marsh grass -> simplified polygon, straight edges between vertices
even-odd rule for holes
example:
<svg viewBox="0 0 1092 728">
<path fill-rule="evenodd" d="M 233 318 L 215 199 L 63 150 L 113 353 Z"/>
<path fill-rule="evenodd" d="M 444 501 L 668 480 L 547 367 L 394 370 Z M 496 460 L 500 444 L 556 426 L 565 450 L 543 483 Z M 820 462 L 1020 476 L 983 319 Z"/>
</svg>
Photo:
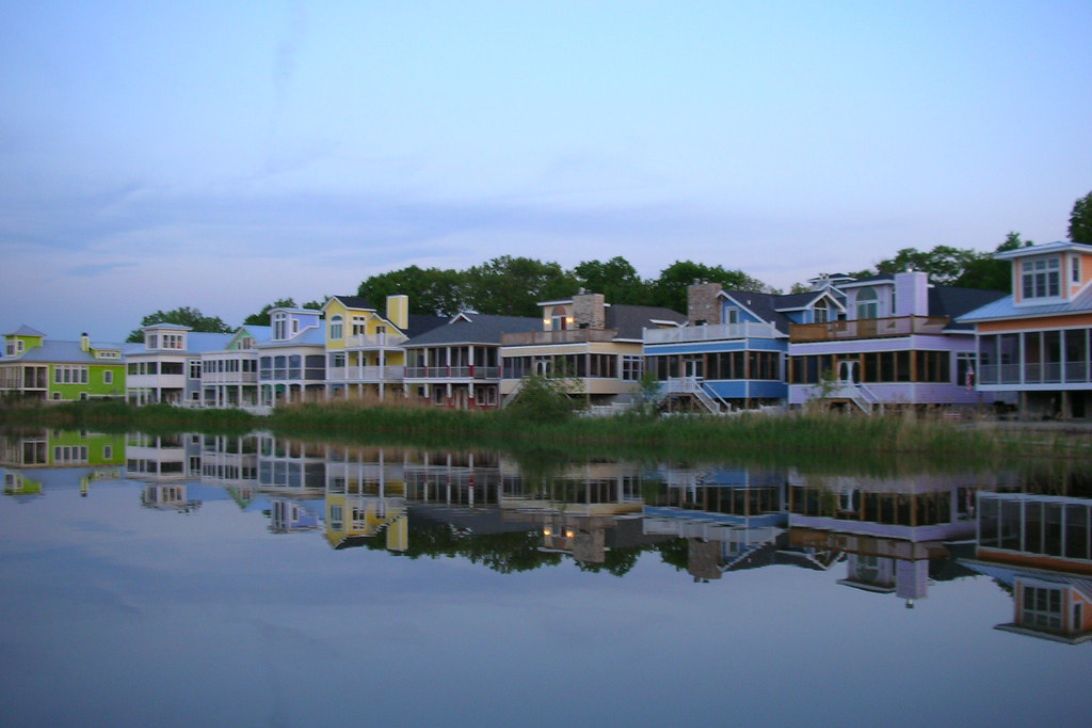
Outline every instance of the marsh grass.
<svg viewBox="0 0 1092 728">
<path fill-rule="evenodd" d="M 979 423 L 920 417 L 909 414 L 866 417 L 831 413 L 749 414 L 726 418 L 696 416 L 660 418 L 632 415 L 603 418 L 572 417 L 543 421 L 514 410 L 479 412 L 403 406 L 365 406 L 351 401 L 281 407 L 265 418 L 237 410 L 195 410 L 162 405 L 137 408 L 121 402 L 82 402 L 50 406 L 24 406 L 0 408 L 0 425 L 106 430 L 199 431 L 217 434 L 239 434 L 258 429 L 289 437 L 332 441 L 448 448 L 485 448 L 515 454 L 523 459 L 545 460 L 558 455 L 581 458 L 609 457 L 643 461 L 662 459 L 704 461 L 733 459 L 762 464 L 810 463 L 817 470 L 844 471 L 849 468 L 882 475 L 911 465 L 915 471 L 992 468 L 1023 459 L 1092 460 L 1089 436 L 998 428 Z"/>
</svg>

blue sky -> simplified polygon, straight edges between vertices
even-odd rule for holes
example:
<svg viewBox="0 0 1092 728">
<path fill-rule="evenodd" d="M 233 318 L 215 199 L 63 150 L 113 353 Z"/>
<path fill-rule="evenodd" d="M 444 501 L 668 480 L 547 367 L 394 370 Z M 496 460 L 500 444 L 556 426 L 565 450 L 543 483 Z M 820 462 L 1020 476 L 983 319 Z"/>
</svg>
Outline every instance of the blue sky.
<svg viewBox="0 0 1092 728">
<path fill-rule="evenodd" d="M 305 300 L 352 291 L 368 275 L 409 265 L 465 267 L 505 253 L 555 260 L 565 265 L 622 254 L 650 278 L 678 258 L 725 265 L 784 288 L 821 271 L 860 269 L 907 246 L 953 245 L 990 251 L 1013 229 L 1039 242 L 1063 239 L 1072 202 L 1092 189 L 1092 43 L 1092 4 L 1085 2 L 757 2 L 632 2 L 8 3 L 0 4 L 0 329 L 27 323 L 61 339 L 89 330 L 96 339 L 122 338 L 147 312 L 190 304 L 234 324 L 275 297 Z"/>
</svg>

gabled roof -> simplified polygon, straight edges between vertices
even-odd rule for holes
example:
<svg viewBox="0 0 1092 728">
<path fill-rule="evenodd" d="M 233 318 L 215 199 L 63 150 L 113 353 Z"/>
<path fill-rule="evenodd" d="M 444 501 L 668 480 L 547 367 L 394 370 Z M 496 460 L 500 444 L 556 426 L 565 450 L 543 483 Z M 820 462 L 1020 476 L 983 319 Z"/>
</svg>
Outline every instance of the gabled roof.
<svg viewBox="0 0 1092 728">
<path fill-rule="evenodd" d="M 443 325 L 449 321 L 448 317 L 439 316 L 432 314 L 410 314 L 408 318 L 408 326 L 405 332 L 408 337 L 414 337 L 425 333 Z"/>
<path fill-rule="evenodd" d="M 403 344 L 407 348 L 433 345 L 468 344 L 500 344 L 502 334 L 541 330 L 542 323 L 539 317 L 524 317 L 467 313 L 460 313 L 446 323 L 414 337 Z"/>
<path fill-rule="evenodd" d="M 1000 291 L 949 286 L 936 286 L 929 289 L 928 294 L 928 308 L 930 316 L 949 316 L 952 320 L 949 329 L 972 329 L 973 325 L 955 321 L 957 317 L 998 300 L 1004 298 L 1006 294 Z"/>
<path fill-rule="evenodd" d="M 336 299 L 348 308 L 369 310 L 376 311 L 377 309 L 363 297 L 354 295 L 333 295 L 323 304 L 323 312 L 331 301 Z"/>
<path fill-rule="evenodd" d="M 9 357 L 3 357 L 0 361 L 9 362 L 66 363 L 97 363 L 107 365 L 116 365 L 121 363 L 119 359 L 105 360 L 95 358 L 91 351 L 82 351 L 80 341 L 63 341 L 46 339 L 41 346 L 30 349 L 18 355 Z M 122 344 L 112 344 L 103 348 L 122 349 Z"/>
<path fill-rule="evenodd" d="M 816 290 L 797 294 L 782 294 L 773 296 L 774 309 L 780 312 L 802 310 L 811 306 L 819 299 L 825 297 L 830 299 L 835 305 L 844 310 L 843 304 L 833 295 L 829 289 Z"/>
<path fill-rule="evenodd" d="M 970 324 L 986 321 L 1077 314 L 1084 314 L 1092 312 L 1092 286 L 1089 286 L 1075 298 L 1065 302 L 1057 302 L 1041 304 L 1028 304 L 1016 305 L 1013 296 L 1009 295 L 970 311 L 959 317 L 959 324 Z"/>
<path fill-rule="evenodd" d="M 1049 243 L 1022 247 L 1007 251 L 995 253 L 993 257 L 1000 260 L 1009 260 L 1023 257 L 1070 251 L 1092 254 L 1092 244 L 1064 241 L 1057 241 Z"/>
<path fill-rule="evenodd" d="M 325 347 L 325 334 L 323 326 L 308 326 L 292 337 L 288 339 L 276 341 L 272 340 L 257 344 L 257 349 L 316 345 Z"/>
<path fill-rule="evenodd" d="M 606 307 L 606 328 L 617 330 L 616 338 L 641 340 L 643 336 L 643 330 L 656 321 L 670 321 L 682 324 L 688 320 L 685 315 L 664 307 L 630 305 L 628 304 L 614 304 Z"/>
<path fill-rule="evenodd" d="M 777 310 L 777 300 L 784 297 L 772 294 L 748 291 L 733 290 L 731 291 L 722 291 L 723 295 L 729 298 L 758 318 L 773 325 L 781 332 L 787 334 L 792 321 L 784 314 Z M 809 295 L 820 296 L 821 292 L 813 294 L 790 294 L 793 295 Z"/>
<path fill-rule="evenodd" d="M 46 334 L 31 327 L 25 324 L 22 324 L 14 331 L 4 334 L 7 336 L 21 336 L 44 337 L 47 335 Z"/>
</svg>

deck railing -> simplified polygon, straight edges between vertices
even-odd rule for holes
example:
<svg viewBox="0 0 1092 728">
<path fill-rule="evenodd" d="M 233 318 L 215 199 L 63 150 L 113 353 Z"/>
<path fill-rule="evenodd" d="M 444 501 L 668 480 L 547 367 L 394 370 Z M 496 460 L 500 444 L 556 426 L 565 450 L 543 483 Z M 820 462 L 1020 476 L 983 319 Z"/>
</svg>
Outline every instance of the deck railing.
<svg viewBox="0 0 1092 728">
<path fill-rule="evenodd" d="M 906 316 L 900 317 L 846 320 L 807 324 L 791 324 L 790 329 L 790 341 L 796 343 L 875 338 L 902 337 L 917 334 L 941 334 L 950 321 L 946 316 L 931 317 L 925 316 Z"/>
<path fill-rule="evenodd" d="M 754 338 L 773 338 L 782 336 L 773 325 L 765 323 L 732 323 L 657 329 L 645 328 L 643 338 L 645 344 L 677 343 Z"/>
<path fill-rule="evenodd" d="M 556 331 L 533 331 L 502 334 L 501 339 L 501 346 L 535 345 L 571 343 L 600 342 L 609 342 L 615 339 L 618 331 L 611 329 L 569 329 Z"/>
<path fill-rule="evenodd" d="M 400 381 L 404 378 L 405 366 L 381 366 L 369 365 L 367 366 L 327 367 L 327 381 L 336 382 L 359 382 Z"/>
<path fill-rule="evenodd" d="M 486 380 L 500 378 L 500 368 L 495 366 L 422 366 L 406 367 L 405 379 L 463 379 Z"/>
</svg>

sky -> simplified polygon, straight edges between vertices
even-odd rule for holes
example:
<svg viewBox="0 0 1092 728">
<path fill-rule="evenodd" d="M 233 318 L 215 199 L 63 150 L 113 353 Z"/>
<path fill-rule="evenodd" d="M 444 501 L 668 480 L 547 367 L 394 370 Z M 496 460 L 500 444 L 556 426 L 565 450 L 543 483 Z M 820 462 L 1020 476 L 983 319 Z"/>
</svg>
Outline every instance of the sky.
<svg viewBox="0 0 1092 728">
<path fill-rule="evenodd" d="M 0 329 L 6 333 L 24 322 L 56 338 L 122 339 L 148 312 L 192 305 L 233 325 L 278 297 L 307 300 L 352 292 L 370 275 L 411 265 L 465 268 L 504 254 L 575 264 L 622 254 L 647 278 L 679 259 L 737 268 L 781 289 L 820 273 L 863 269 L 905 247 L 953 246 L 992 251 L 1012 229 L 1040 243 L 1064 239 L 1072 202 L 1092 190 L 1092 3 L 1086 2 L 480 2 L 23 2 L 0 0 Z"/>
</svg>

